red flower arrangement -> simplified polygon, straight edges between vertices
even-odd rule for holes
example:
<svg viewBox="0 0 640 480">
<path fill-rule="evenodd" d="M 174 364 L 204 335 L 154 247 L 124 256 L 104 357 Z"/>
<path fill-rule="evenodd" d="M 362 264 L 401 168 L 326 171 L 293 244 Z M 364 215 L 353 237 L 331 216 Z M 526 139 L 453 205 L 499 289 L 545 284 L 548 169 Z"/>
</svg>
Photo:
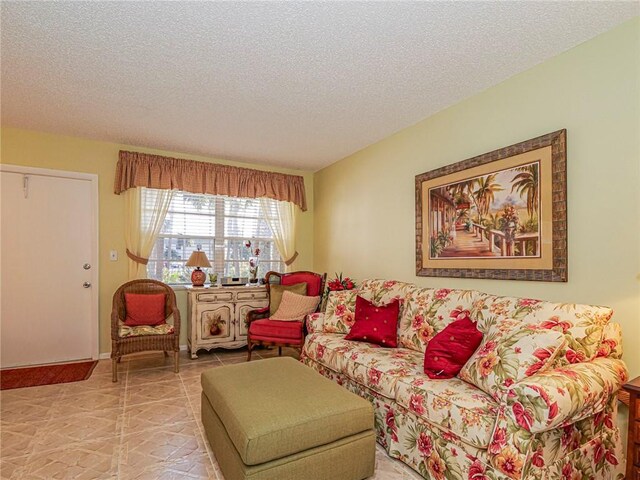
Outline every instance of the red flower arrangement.
<svg viewBox="0 0 640 480">
<path fill-rule="evenodd" d="M 328 296 L 330 292 L 335 291 L 351 290 L 356 287 L 355 283 L 351 278 L 347 277 L 343 277 L 341 272 L 339 275 L 337 273 L 335 279 L 331 280 L 327 283 L 327 287 L 326 294 Z"/>
</svg>

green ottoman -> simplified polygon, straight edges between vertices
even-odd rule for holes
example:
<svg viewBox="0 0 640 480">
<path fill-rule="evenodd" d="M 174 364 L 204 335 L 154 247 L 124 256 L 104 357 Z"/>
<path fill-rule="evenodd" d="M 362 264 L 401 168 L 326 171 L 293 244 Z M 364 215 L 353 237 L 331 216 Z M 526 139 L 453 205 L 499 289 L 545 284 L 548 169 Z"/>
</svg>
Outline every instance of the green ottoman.
<svg viewBox="0 0 640 480">
<path fill-rule="evenodd" d="M 322 376 L 310 368 L 291 358 L 281 357 L 215 368 L 202 373 L 202 419 L 207 437 L 226 480 L 359 480 L 373 475 L 375 462 L 374 412 L 370 403 Z"/>
</svg>

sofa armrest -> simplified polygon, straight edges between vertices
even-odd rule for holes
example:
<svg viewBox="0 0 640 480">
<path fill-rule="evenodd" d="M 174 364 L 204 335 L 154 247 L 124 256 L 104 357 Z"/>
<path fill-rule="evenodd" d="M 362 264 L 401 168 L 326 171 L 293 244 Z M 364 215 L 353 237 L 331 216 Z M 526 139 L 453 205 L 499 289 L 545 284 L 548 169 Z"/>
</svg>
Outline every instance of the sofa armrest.
<svg viewBox="0 0 640 480">
<path fill-rule="evenodd" d="M 518 425 L 529 432 L 536 433 L 571 424 L 604 410 L 612 395 L 618 391 L 628 378 L 627 368 L 622 360 L 611 358 L 597 358 L 592 361 L 575 364 L 539 373 L 515 384 L 508 390 L 506 413 Z"/>
<path fill-rule="evenodd" d="M 324 319 L 324 313 L 314 313 L 306 316 L 306 324 L 308 334 L 315 333 L 320 333 L 323 331 Z"/>
</svg>

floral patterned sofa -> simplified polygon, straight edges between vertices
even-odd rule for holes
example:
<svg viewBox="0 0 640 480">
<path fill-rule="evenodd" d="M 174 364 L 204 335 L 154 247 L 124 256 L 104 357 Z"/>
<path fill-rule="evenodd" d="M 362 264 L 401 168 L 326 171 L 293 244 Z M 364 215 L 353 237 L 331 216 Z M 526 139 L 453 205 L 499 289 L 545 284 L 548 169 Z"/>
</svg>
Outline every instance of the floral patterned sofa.
<svg viewBox="0 0 640 480">
<path fill-rule="evenodd" d="M 520 298 L 502 297 L 474 291 L 424 288 L 401 282 L 366 279 L 357 291 L 331 292 L 325 312 L 311 315 L 307 320 L 308 332 L 301 359 L 307 365 L 373 403 L 378 442 L 394 457 L 407 464 L 427 479 L 504 480 L 510 479 L 563 480 L 594 479 L 611 480 L 623 478 L 624 459 L 619 431 L 616 425 L 616 393 L 627 378 L 627 370 L 621 359 L 620 328 L 610 321 L 612 309 L 596 306 L 554 303 Z M 472 377 L 466 364 L 459 377 L 447 380 L 432 380 L 422 372 L 424 352 L 429 340 L 451 322 L 460 310 L 468 310 L 486 338 L 493 325 L 514 319 L 531 325 L 530 330 L 554 330 L 562 343 L 552 355 L 535 353 L 540 363 L 527 365 L 527 377 L 514 383 L 508 376 L 523 349 L 496 349 L 493 341 L 479 348 L 487 351 L 476 374 L 483 379 Z M 381 348 L 376 345 L 344 339 L 354 321 L 354 309 L 356 293 L 377 304 L 384 304 L 395 298 L 403 299 L 397 333 L 399 348 Z M 497 392 L 479 388 L 478 381 L 489 379 L 502 388 Z"/>
</svg>

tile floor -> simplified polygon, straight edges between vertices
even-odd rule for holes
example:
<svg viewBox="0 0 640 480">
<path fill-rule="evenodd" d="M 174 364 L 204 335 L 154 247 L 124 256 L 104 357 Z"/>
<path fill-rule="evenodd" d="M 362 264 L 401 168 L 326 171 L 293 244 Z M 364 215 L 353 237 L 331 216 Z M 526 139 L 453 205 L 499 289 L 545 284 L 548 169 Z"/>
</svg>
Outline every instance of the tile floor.
<svg viewBox="0 0 640 480">
<path fill-rule="evenodd" d="M 224 479 L 203 433 L 200 418 L 200 374 L 204 369 L 245 361 L 247 350 L 202 352 L 197 360 L 188 359 L 186 352 L 181 352 L 180 374 L 173 374 L 172 360 L 159 353 L 131 356 L 119 365 L 120 382 L 111 383 L 111 360 L 100 361 L 89 380 L 74 383 L 0 391 L 0 479 L 74 479 L 83 480 L 116 479 L 162 480 L 177 479 Z M 420 478 L 414 471 L 387 456 L 379 445 L 376 454 L 376 473 L 371 480 L 412 480 Z M 253 355 L 255 361 L 278 354 L 276 350 L 262 350 Z M 293 355 L 293 350 L 283 353 Z"/>
</svg>

